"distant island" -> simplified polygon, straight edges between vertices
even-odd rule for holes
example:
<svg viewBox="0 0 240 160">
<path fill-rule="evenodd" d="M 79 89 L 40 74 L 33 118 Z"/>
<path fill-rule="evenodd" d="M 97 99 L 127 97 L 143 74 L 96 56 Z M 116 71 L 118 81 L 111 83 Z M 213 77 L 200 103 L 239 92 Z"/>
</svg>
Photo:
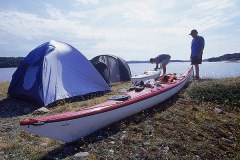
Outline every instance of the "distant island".
<svg viewBox="0 0 240 160">
<path fill-rule="evenodd" d="M 240 53 L 235 53 L 231 54 L 226 54 L 222 56 L 218 57 L 209 58 L 208 61 L 208 62 L 212 62 L 225 61 L 239 61 L 240 59 Z"/>
<path fill-rule="evenodd" d="M 18 67 L 20 65 L 20 61 L 24 59 L 26 57 L 0 57 L 0 68 L 5 68 Z M 210 59 L 204 59 L 203 61 L 207 62 L 211 62 L 228 61 L 233 62 L 240 61 L 240 53 L 234 53 L 232 54 L 226 54 L 222 56 L 209 58 Z M 149 61 L 141 61 L 133 60 L 131 61 L 127 61 L 127 63 L 149 63 Z M 170 60 L 170 62 L 190 62 L 190 60 Z"/>
<path fill-rule="evenodd" d="M 205 59 L 202 61 L 207 62 L 215 62 L 224 61 L 228 61 L 232 62 L 239 61 L 240 59 L 240 53 L 234 53 L 232 54 L 226 54 L 222 56 L 209 58 L 210 59 Z M 149 61 L 127 61 L 127 63 L 149 63 Z M 170 62 L 190 62 L 190 60 L 170 60 Z"/>
</svg>

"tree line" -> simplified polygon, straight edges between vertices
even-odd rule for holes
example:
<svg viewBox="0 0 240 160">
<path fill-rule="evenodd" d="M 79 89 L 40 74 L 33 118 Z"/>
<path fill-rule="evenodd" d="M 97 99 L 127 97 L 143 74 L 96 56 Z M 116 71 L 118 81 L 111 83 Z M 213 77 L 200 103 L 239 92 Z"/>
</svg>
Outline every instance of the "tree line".
<svg viewBox="0 0 240 160">
<path fill-rule="evenodd" d="M 24 59 L 26 57 L 0 57 L 0 68 L 5 68 L 18 67 L 20 65 L 20 61 Z"/>
</svg>

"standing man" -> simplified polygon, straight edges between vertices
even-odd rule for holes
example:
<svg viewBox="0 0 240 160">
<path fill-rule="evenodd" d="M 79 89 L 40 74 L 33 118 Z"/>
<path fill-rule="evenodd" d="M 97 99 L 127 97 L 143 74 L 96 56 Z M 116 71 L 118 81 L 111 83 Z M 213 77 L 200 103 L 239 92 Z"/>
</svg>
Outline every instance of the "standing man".
<svg viewBox="0 0 240 160">
<path fill-rule="evenodd" d="M 152 63 L 156 63 L 156 67 L 153 69 L 157 70 L 158 68 L 159 63 L 160 65 L 160 69 L 163 68 L 163 75 L 166 74 L 166 66 L 169 62 L 171 58 L 171 56 L 167 54 L 163 54 L 159 55 L 157 57 L 153 58 L 150 59 L 151 64 Z"/>
<path fill-rule="evenodd" d="M 193 38 L 191 45 L 191 53 L 190 58 L 191 60 L 191 64 L 195 66 L 195 72 L 196 70 L 195 79 L 198 80 L 199 80 L 199 64 L 203 63 L 202 62 L 202 56 L 205 44 L 205 41 L 203 37 L 202 36 L 198 36 L 198 34 L 197 30 L 193 29 L 189 35 L 191 35 Z"/>
</svg>

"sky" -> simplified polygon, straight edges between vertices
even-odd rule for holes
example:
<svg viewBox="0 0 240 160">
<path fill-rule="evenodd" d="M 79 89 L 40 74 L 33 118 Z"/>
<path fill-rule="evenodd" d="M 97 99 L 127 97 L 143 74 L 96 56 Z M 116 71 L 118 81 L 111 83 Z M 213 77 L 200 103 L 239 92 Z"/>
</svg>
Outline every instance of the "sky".
<svg viewBox="0 0 240 160">
<path fill-rule="evenodd" d="M 230 53 L 240 53 L 240 0 L 0 0 L 0 57 L 26 57 L 30 51 L 42 44 L 51 40 L 61 41 L 69 44 L 79 50 L 89 60 L 96 56 L 106 54 L 110 54 L 121 57 L 127 61 L 134 60 L 144 61 L 155 57 L 160 54 L 170 54 L 173 60 L 188 60 L 190 56 L 190 51 L 192 38 L 189 34 L 192 29 L 197 29 L 199 35 L 204 37 L 205 41 L 205 46 L 203 59 L 219 56 Z"/>
</svg>

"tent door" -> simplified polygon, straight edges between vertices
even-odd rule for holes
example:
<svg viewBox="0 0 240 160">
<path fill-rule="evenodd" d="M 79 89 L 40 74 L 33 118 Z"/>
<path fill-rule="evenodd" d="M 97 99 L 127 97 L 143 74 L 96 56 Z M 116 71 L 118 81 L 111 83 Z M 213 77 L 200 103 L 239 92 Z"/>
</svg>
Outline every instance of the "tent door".
<svg viewBox="0 0 240 160">
<path fill-rule="evenodd" d="M 105 81 L 109 84 L 110 78 L 110 76 L 108 68 L 106 64 L 102 63 L 98 63 L 95 67 L 101 75 Z"/>
</svg>

